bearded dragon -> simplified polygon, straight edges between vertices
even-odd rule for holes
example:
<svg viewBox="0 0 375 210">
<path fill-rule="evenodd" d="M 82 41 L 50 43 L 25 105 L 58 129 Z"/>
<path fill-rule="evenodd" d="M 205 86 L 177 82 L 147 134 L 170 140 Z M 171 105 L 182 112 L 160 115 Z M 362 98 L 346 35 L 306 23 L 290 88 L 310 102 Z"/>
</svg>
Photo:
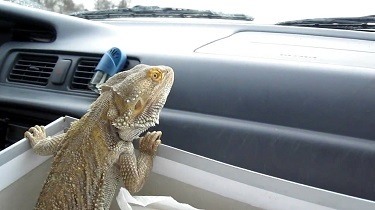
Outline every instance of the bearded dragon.
<svg viewBox="0 0 375 210">
<path fill-rule="evenodd" d="M 93 102 L 88 111 L 82 118 L 72 124 L 69 130 L 65 133 L 47 138 L 44 126 L 33 126 L 25 133 L 25 137 L 29 140 L 34 152 L 40 155 L 53 155 L 53 161 L 52 166 L 36 205 L 36 209 L 109 209 L 109 208 L 121 177 L 126 188 L 133 193 L 139 191 L 144 184 L 152 168 L 154 156 L 160 143 L 161 132 L 148 132 L 140 139 L 139 148 L 140 154 L 136 157 L 132 141 L 145 131 L 159 122 L 159 114 L 167 99 L 174 80 L 174 71 L 168 66 L 150 66 L 141 64 L 128 71 L 116 74 L 101 86 L 101 93 L 97 100 Z"/>
</svg>

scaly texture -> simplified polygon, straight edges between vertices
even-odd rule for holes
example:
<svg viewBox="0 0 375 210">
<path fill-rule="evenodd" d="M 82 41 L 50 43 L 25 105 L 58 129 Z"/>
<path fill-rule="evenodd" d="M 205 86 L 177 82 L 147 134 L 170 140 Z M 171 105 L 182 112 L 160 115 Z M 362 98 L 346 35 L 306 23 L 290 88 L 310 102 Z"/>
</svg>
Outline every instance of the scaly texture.
<svg viewBox="0 0 375 210">
<path fill-rule="evenodd" d="M 42 155 L 53 155 L 54 159 L 51 170 L 44 185 L 35 209 L 109 209 L 120 179 L 122 178 L 127 189 L 131 192 L 136 192 L 140 190 L 145 182 L 152 168 L 153 160 L 158 146 L 161 142 L 161 132 L 146 133 L 140 140 L 140 155 L 136 157 L 132 141 L 149 128 L 159 122 L 159 114 L 166 101 L 174 80 L 174 74 L 171 68 L 164 66 L 155 66 L 139 65 L 128 71 L 116 74 L 101 86 L 101 95 L 90 107 L 89 111 L 79 120 L 73 123 L 66 133 L 51 137 L 47 137 L 43 126 L 36 126 L 31 128 L 25 133 L 25 137 L 29 139 L 35 153 Z"/>
</svg>

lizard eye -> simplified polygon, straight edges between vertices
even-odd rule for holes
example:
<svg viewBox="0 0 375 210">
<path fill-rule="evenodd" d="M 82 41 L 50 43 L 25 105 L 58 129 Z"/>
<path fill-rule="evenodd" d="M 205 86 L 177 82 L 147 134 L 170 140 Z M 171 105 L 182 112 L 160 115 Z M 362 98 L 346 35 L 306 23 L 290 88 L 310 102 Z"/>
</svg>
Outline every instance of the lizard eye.
<svg viewBox="0 0 375 210">
<path fill-rule="evenodd" d="M 162 71 L 156 68 L 151 68 L 148 72 L 148 74 L 147 74 L 149 78 L 150 78 L 154 81 L 159 82 L 163 79 L 163 73 L 161 72 Z"/>
</svg>

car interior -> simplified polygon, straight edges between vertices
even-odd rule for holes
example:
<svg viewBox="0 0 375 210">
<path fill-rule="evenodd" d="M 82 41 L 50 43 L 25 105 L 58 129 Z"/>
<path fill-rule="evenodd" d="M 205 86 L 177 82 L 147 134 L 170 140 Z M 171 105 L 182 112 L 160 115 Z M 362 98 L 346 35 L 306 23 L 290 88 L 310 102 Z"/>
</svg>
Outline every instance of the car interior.
<svg viewBox="0 0 375 210">
<path fill-rule="evenodd" d="M 245 24 L 241 21 L 164 18 L 150 18 L 90 20 L 35 9 L 0 1 L 0 147 L 4 149 L 23 138 L 23 134 L 30 126 L 47 124 L 61 116 L 81 117 L 99 95 L 88 88 L 88 84 L 100 59 L 109 48 L 116 47 L 126 52 L 127 60 L 123 72 L 139 64 L 172 66 L 175 73 L 175 82 L 160 118 L 160 124 L 151 129 L 163 131 L 162 143 L 198 155 L 248 170 L 306 185 L 364 199 L 375 201 L 375 34 L 370 32 L 275 25 Z"/>
</svg>

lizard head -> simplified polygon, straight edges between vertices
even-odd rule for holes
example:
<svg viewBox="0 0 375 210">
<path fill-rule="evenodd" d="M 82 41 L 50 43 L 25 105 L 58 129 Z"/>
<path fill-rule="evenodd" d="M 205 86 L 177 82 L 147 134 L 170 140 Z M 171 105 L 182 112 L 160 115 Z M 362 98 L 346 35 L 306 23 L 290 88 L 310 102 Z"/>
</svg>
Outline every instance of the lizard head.
<svg viewBox="0 0 375 210">
<path fill-rule="evenodd" d="M 159 123 L 159 114 L 166 101 L 174 81 L 174 73 L 171 67 L 163 66 L 151 66 L 140 64 L 130 70 L 116 74 L 105 83 L 101 87 L 102 94 L 106 92 L 112 93 L 112 99 L 107 114 L 107 118 L 115 128 L 117 128 L 122 139 L 130 140 L 149 128 Z"/>
</svg>

